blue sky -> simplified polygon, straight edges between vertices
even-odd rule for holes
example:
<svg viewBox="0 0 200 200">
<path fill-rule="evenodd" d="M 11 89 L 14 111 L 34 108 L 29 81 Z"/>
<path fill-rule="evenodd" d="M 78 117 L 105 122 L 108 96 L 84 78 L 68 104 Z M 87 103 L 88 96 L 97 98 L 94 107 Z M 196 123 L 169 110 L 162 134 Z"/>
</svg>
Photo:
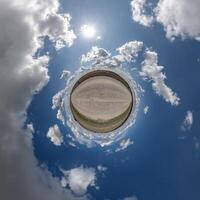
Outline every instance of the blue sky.
<svg viewBox="0 0 200 200">
<path fill-rule="evenodd" d="M 95 169 L 95 185 L 89 184 L 83 195 L 89 195 L 88 199 L 101 200 L 129 200 L 124 198 L 132 196 L 132 200 L 200 200 L 200 186 L 200 137 L 199 133 L 200 125 L 200 86 L 199 82 L 200 66 L 200 42 L 195 38 L 195 34 L 190 29 L 187 33 L 179 31 L 173 42 L 166 35 L 166 22 L 157 20 L 149 27 L 142 26 L 140 21 L 133 21 L 130 0 L 103 0 L 99 1 L 89 0 L 61 0 L 59 9 L 60 13 L 69 13 L 72 17 L 70 24 L 77 38 L 73 41 L 73 45 L 69 47 L 66 41 L 66 46 L 58 50 L 55 49 L 51 33 L 42 33 L 45 38 L 44 45 L 39 51 L 39 56 L 49 55 L 48 67 L 49 81 L 38 93 L 31 97 L 32 93 L 29 94 L 31 103 L 27 108 L 27 117 L 23 121 L 27 124 L 32 123 L 34 128 L 32 142 L 34 155 L 41 166 L 45 166 L 53 177 L 58 177 L 59 182 L 64 175 L 62 169 L 66 171 L 68 177 L 72 169 Z M 90 148 L 74 140 L 75 147 L 70 145 L 68 135 L 73 135 L 73 131 L 56 118 L 57 110 L 52 110 L 52 97 L 58 92 L 65 88 L 65 81 L 60 79 L 63 70 L 69 70 L 72 74 L 81 67 L 81 56 L 90 51 L 93 46 L 105 49 L 113 55 L 118 55 L 116 49 L 129 41 L 143 41 L 144 47 L 158 54 L 158 65 L 164 66 L 163 72 L 167 77 L 165 81 L 166 85 L 176 93 L 180 99 L 179 105 L 174 106 L 167 102 L 152 89 L 151 81 L 144 81 L 139 75 L 142 66 L 141 62 L 145 60 L 144 52 L 139 54 L 136 62 L 126 63 L 127 68 L 137 68 L 130 72 L 135 81 L 142 86 L 144 92 L 140 99 L 140 103 L 135 124 L 127 130 L 122 139 L 105 148 L 98 146 Z M 53 144 L 47 136 L 48 129 L 55 124 L 57 124 L 64 139 L 64 144 L 57 146 Z M 79 29 L 85 24 L 93 24 L 96 28 L 97 36 L 101 36 L 100 40 L 85 38 Z M 184 130 L 180 129 L 189 110 L 192 114 L 193 120 Z M 130 140 L 133 144 L 122 150 L 115 152 L 123 140 Z M 66 190 L 70 190 L 77 197 L 69 179 Z M 101 165 L 107 169 L 102 172 L 96 167 Z M 149 107 L 147 114 L 143 114 L 145 106 Z M 195 2 L 200 10 L 200 4 L 195 0 Z M 159 1 L 153 1 L 155 7 Z M 19 101 L 17 97 L 13 105 Z M 24 107 L 22 112 L 26 113 L 26 109 Z M 2 84 L 8 84 L 5 80 Z M 11 95 L 7 94 L 8 100 Z M 94 185 L 100 187 L 95 189 Z M 22 104 L 26 105 L 27 100 Z M 147 14 L 152 14 L 152 11 Z"/>
</svg>

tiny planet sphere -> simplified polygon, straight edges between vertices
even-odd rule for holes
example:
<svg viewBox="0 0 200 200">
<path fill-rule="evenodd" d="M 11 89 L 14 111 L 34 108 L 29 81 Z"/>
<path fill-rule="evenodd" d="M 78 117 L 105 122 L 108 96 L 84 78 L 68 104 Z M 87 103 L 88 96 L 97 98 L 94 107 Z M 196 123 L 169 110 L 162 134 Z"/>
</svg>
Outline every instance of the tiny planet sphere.
<svg viewBox="0 0 200 200">
<path fill-rule="evenodd" d="M 121 76 L 114 72 L 105 70 L 94 70 L 84 75 L 77 81 L 72 89 L 70 97 L 70 108 L 72 112 L 74 119 L 84 128 L 90 131 L 100 133 L 106 133 L 111 132 L 122 126 L 127 119 L 132 111 L 135 100 L 135 96 L 132 92 L 128 83 Z"/>
</svg>

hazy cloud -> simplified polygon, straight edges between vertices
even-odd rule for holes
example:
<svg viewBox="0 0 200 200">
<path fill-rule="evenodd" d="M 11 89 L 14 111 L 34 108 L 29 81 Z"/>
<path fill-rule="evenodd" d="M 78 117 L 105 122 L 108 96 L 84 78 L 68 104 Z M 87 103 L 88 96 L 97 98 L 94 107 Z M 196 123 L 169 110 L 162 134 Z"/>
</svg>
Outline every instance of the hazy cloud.
<svg viewBox="0 0 200 200">
<path fill-rule="evenodd" d="M 191 111 L 187 111 L 185 118 L 181 126 L 181 130 L 184 131 L 190 130 L 193 124 L 193 113 Z"/>
<path fill-rule="evenodd" d="M 67 79 L 71 73 L 71 72 L 67 70 L 63 70 L 62 75 L 61 73 L 60 79 L 62 79 L 67 80 Z"/>
<path fill-rule="evenodd" d="M 144 110 L 144 114 L 147 114 L 149 110 L 149 106 L 145 106 Z"/>
<path fill-rule="evenodd" d="M 97 168 L 98 171 L 100 172 L 104 172 L 108 169 L 107 168 L 101 165 L 98 165 Z"/>
<path fill-rule="evenodd" d="M 132 197 L 127 197 L 122 200 L 138 200 L 136 196 L 130 196 Z"/>
<path fill-rule="evenodd" d="M 114 151 L 117 152 L 127 149 L 130 145 L 134 144 L 133 143 L 133 140 L 132 142 L 129 138 L 125 140 L 123 140 L 121 141 L 118 148 Z"/>
</svg>

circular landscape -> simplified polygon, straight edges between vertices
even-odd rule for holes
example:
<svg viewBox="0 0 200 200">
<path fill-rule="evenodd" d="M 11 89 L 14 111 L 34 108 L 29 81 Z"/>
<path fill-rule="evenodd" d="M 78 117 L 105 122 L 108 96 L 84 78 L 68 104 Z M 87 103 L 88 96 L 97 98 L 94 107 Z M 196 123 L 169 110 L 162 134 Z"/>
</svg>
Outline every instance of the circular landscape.
<svg viewBox="0 0 200 200">
<path fill-rule="evenodd" d="M 71 91 L 70 98 L 70 107 L 73 116 L 76 121 L 84 128 L 90 131 L 100 133 L 107 133 L 117 129 L 123 125 L 128 118 L 135 104 L 136 99 L 128 83 L 118 74 L 114 72 L 105 70 L 95 70 L 89 72 L 78 79 Z"/>
</svg>

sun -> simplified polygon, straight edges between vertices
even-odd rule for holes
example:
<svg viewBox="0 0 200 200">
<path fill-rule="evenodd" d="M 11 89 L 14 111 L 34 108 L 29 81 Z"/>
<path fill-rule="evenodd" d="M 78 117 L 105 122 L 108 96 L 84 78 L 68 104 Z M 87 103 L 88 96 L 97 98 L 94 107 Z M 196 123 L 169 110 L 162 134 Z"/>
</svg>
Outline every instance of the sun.
<svg viewBox="0 0 200 200">
<path fill-rule="evenodd" d="M 84 37 L 90 39 L 95 37 L 96 35 L 96 28 L 92 25 L 88 25 L 86 24 L 81 27 L 81 31 Z"/>
</svg>

